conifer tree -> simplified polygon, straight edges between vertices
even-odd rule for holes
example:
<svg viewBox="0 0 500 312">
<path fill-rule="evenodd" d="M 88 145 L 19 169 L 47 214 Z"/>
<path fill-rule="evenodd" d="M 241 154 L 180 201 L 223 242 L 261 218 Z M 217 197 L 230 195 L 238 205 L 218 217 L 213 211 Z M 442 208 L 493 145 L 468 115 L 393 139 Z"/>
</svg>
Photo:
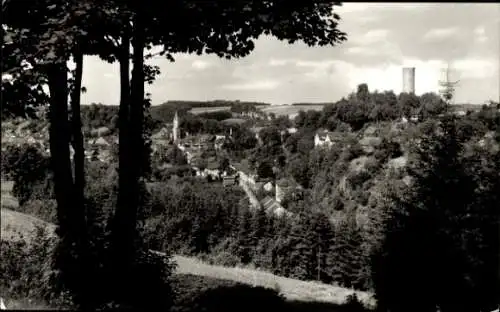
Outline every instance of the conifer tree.
<svg viewBox="0 0 500 312">
<path fill-rule="evenodd" d="M 486 278 L 486 272 L 478 268 L 474 263 L 480 263 L 487 248 L 480 251 L 485 246 L 475 239 L 490 237 L 490 243 L 498 242 L 498 195 L 493 195 L 489 190 L 498 189 L 498 181 L 496 187 L 479 181 L 487 181 L 486 175 L 476 180 L 468 173 L 499 158 L 492 155 L 483 158 L 479 153 L 475 154 L 476 161 L 468 162 L 463 159 L 466 150 L 458 134 L 457 123 L 455 117 L 446 117 L 438 123 L 430 126 L 421 138 L 421 142 L 413 148 L 415 157 L 409 168 L 412 179 L 412 183 L 405 193 L 393 197 L 394 207 L 385 225 L 386 236 L 383 244 L 374 257 L 373 278 L 378 302 L 381 310 L 402 311 L 435 311 L 437 305 L 441 311 L 465 311 L 493 309 L 498 302 L 498 296 L 493 294 L 493 289 L 498 290 L 498 278 L 483 282 L 481 278 Z M 490 257 L 498 261 L 498 246 L 488 250 Z M 499 271 L 489 266 L 489 277 Z M 490 175 L 490 181 L 498 180 L 498 173 Z M 484 220 L 482 215 L 489 215 L 493 222 Z M 496 232 L 494 236 L 485 234 L 488 228 L 492 232 Z"/>
<path fill-rule="evenodd" d="M 311 219 L 305 214 L 300 214 L 296 219 L 292 226 L 290 237 L 291 252 L 290 257 L 291 265 L 293 269 L 293 277 L 300 279 L 312 279 L 315 266 L 314 242 L 315 236 L 311 226 Z"/>
<path fill-rule="evenodd" d="M 267 221 L 268 217 L 264 209 L 265 208 L 260 208 L 255 211 L 253 216 L 252 223 L 252 234 L 254 241 L 253 243 L 255 247 L 253 256 L 255 264 L 261 267 L 265 267 L 266 262 L 266 250 L 268 247 L 268 241 L 266 236 L 267 228 Z"/>
<path fill-rule="evenodd" d="M 252 257 L 254 245 L 254 240 L 252 228 L 252 212 L 248 210 L 244 210 L 240 216 L 239 224 L 238 239 L 237 237 L 238 244 L 238 248 L 237 252 L 241 262 L 244 264 L 248 264 L 252 261 Z"/>
<path fill-rule="evenodd" d="M 334 236 L 333 227 L 328 218 L 325 214 L 321 213 L 314 213 L 312 223 L 312 228 L 314 235 L 315 239 L 313 240 L 315 260 L 315 279 L 319 281 L 328 282 L 330 281 L 328 274 L 328 265 L 327 263 L 329 255 L 329 248 L 331 243 Z"/>
</svg>

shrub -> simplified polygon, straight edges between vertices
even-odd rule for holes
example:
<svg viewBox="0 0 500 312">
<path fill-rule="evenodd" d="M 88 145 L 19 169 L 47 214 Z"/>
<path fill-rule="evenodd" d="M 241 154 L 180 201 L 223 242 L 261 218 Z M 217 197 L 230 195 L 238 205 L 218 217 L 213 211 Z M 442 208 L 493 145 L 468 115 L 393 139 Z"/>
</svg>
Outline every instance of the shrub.
<svg viewBox="0 0 500 312">
<path fill-rule="evenodd" d="M 245 285 L 236 285 L 229 287 L 221 287 L 209 289 L 196 298 L 194 307 L 192 311 L 215 311 L 219 312 L 230 311 L 253 311 L 261 309 L 265 307 L 268 311 L 283 311 L 285 307 L 285 299 L 274 290 L 261 287 L 253 287 Z"/>
<path fill-rule="evenodd" d="M 346 161 L 350 161 L 363 155 L 364 155 L 364 151 L 362 147 L 359 143 L 355 143 L 348 147 L 348 148 L 345 153 L 345 159 Z"/>
<path fill-rule="evenodd" d="M 356 294 L 354 293 L 349 295 L 346 297 L 345 308 L 346 306 L 346 311 L 353 312 L 358 312 L 365 311 L 365 309 L 363 305 L 359 300 Z"/>
<path fill-rule="evenodd" d="M 52 256 L 57 240 L 54 236 L 50 236 L 43 227 L 37 226 L 32 234 L 32 239 L 28 242 L 22 238 L 17 241 L 0 241 L 0 254 L 2 260 L 0 264 L 0 287 L 3 295 L 11 299 L 23 300 L 27 298 L 44 303 L 49 306 L 58 307 L 71 307 L 71 302 L 70 298 L 66 293 L 56 290 L 55 286 L 55 282 L 58 278 L 58 272 L 52 269 Z"/>
<path fill-rule="evenodd" d="M 233 253 L 229 251 L 225 250 L 215 250 L 210 254 L 208 255 L 206 260 L 211 264 L 213 264 L 228 267 L 234 267 L 240 264 L 240 259 Z"/>
<path fill-rule="evenodd" d="M 138 285 L 131 297 L 131 304 L 135 307 L 139 307 L 142 309 L 146 309 L 150 308 L 155 309 L 159 308 L 165 311 L 169 309 L 173 303 L 173 290 L 171 286 L 171 275 L 175 268 L 175 264 L 169 255 L 147 250 L 143 250 L 138 253 L 136 259 L 132 272 L 129 272 L 131 280 L 133 278 L 133 285 Z"/>
<path fill-rule="evenodd" d="M 352 187 L 350 188 L 356 189 L 361 188 L 365 182 L 371 178 L 371 173 L 365 170 L 362 170 L 358 172 L 353 172 L 348 175 L 347 178 L 347 183 Z"/>
<path fill-rule="evenodd" d="M 33 199 L 35 200 L 30 200 L 25 203 L 17 209 L 21 212 L 34 216 L 44 221 L 51 223 L 57 223 L 57 216 L 56 201 L 51 199 L 47 200 Z"/>
</svg>

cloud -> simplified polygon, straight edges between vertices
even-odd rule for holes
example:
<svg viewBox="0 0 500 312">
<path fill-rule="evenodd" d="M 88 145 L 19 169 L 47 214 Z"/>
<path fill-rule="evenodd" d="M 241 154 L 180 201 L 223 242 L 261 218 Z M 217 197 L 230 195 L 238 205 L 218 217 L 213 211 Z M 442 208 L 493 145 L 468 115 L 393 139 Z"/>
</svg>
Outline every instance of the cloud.
<svg viewBox="0 0 500 312">
<path fill-rule="evenodd" d="M 439 28 L 433 29 L 427 32 L 423 37 L 424 39 L 429 40 L 435 40 L 447 38 L 452 37 L 458 33 L 458 27 L 450 27 L 446 28 Z"/>
<path fill-rule="evenodd" d="M 474 29 L 475 41 L 478 43 L 483 43 L 487 41 L 488 39 L 488 37 L 486 35 L 486 30 L 484 26 L 478 26 Z"/>
<path fill-rule="evenodd" d="M 469 58 L 467 59 L 463 59 L 453 62 L 452 68 L 459 72 L 459 77 L 463 78 L 467 78 L 482 79 L 492 77 L 496 74 L 498 74 L 498 70 L 499 62 L 498 58 L 496 59 L 487 59 Z"/>
<path fill-rule="evenodd" d="M 388 34 L 389 34 L 389 30 L 387 29 L 378 29 L 374 30 L 371 30 L 369 31 L 363 36 L 364 42 L 369 43 L 377 42 L 386 39 Z"/>
<path fill-rule="evenodd" d="M 196 70 L 204 70 L 208 68 L 213 66 L 213 64 L 209 62 L 201 60 L 196 60 L 191 63 L 191 67 Z"/>
<path fill-rule="evenodd" d="M 280 66 L 284 66 L 288 64 L 289 62 L 289 60 L 283 59 L 270 59 L 268 63 L 269 66 L 277 67 Z"/>
<path fill-rule="evenodd" d="M 335 9 L 340 13 L 346 13 L 348 14 L 353 13 L 357 13 L 376 10 L 406 10 L 425 9 L 429 8 L 433 6 L 433 4 L 421 3 L 379 3 L 366 2 L 362 3 L 343 3 L 341 7 Z"/>
<path fill-rule="evenodd" d="M 253 90 L 257 91 L 260 90 L 272 90 L 277 88 L 280 84 L 280 82 L 271 80 L 264 80 L 262 81 L 257 81 L 247 82 L 236 84 L 228 84 L 224 85 L 221 87 L 222 89 L 233 90 L 246 90 L 244 91 Z"/>
</svg>

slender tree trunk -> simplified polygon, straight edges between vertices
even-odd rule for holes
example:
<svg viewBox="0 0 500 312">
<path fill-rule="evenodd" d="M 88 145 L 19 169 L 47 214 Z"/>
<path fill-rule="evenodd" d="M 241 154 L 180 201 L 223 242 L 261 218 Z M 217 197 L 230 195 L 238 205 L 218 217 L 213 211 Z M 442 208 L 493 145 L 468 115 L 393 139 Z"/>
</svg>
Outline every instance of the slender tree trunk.
<svg viewBox="0 0 500 312">
<path fill-rule="evenodd" d="M 77 296 L 76 300 L 79 301 L 78 295 L 81 284 L 79 280 L 81 272 L 78 261 L 72 254 L 79 251 L 78 228 L 78 210 L 74 206 L 74 196 L 75 196 L 69 145 L 71 132 L 68 117 L 68 85 L 67 68 L 65 62 L 49 65 L 47 72 L 49 84 L 50 96 L 51 97 L 49 119 L 50 123 L 49 134 L 49 139 L 52 169 L 54 174 L 54 188 L 57 205 L 57 210 L 58 224 L 57 233 L 60 239 L 56 255 L 56 266 L 61 272 L 61 284 L 74 292 Z"/>
<path fill-rule="evenodd" d="M 120 61 L 121 89 L 121 95 L 119 119 L 119 190 L 117 206 L 113 222 L 112 242 L 113 246 L 112 263 L 115 281 L 119 283 L 115 295 L 123 303 L 131 303 L 133 295 L 133 289 L 138 285 L 131 285 L 127 273 L 132 273 L 136 249 L 138 209 L 140 204 L 139 179 L 141 174 L 143 145 L 144 93 L 144 61 L 145 31 L 140 13 L 135 14 L 132 33 L 133 57 L 132 79 L 129 86 L 129 50 L 130 38 L 123 38 Z"/>
<path fill-rule="evenodd" d="M 119 130 L 119 152 L 118 192 L 117 205 L 113 219 L 111 221 L 111 249 L 110 262 L 108 263 L 111 275 L 110 278 L 113 299 L 122 302 L 127 299 L 127 294 L 123 292 L 127 289 L 126 281 L 126 273 L 129 271 L 131 260 L 127 252 L 130 239 L 126 237 L 126 231 L 131 201 L 131 183 L 132 177 L 131 172 L 132 160 L 131 153 L 133 149 L 131 148 L 130 109 L 131 96 L 130 91 L 130 37 L 128 33 L 124 33 L 121 40 L 119 61 L 120 63 L 120 101 L 118 126 Z"/>
<path fill-rule="evenodd" d="M 82 130 L 81 112 L 80 108 L 81 102 L 82 73 L 83 65 L 83 54 L 79 51 L 74 54 L 74 60 L 76 64 L 76 68 L 74 80 L 74 89 L 71 95 L 71 105 L 72 117 L 71 121 L 72 133 L 72 144 L 74 151 L 74 158 L 73 156 L 74 166 L 75 194 L 74 198 L 81 206 L 78 210 L 80 225 L 82 226 L 86 226 L 85 212 L 83 207 L 84 197 L 85 176 L 84 171 L 84 161 L 85 157 L 84 152 L 84 140 Z"/>
<path fill-rule="evenodd" d="M 119 182 L 118 180 L 119 188 L 117 205 L 112 227 L 113 243 L 118 250 L 121 240 L 119 231 L 122 226 L 123 211 L 127 209 L 127 204 L 129 201 L 129 193 L 130 167 L 131 147 L 129 134 L 130 120 L 130 70 L 129 66 L 130 50 L 130 37 L 126 33 L 122 38 L 120 49 L 120 100 L 118 125 L 119 131 Z"/>
<path fill-rule="evenodd" d="M 55 65 L 51 65 L 48 70 L 50 97 L 51 95 L 49 118 L 50 122 L 49 135 L 49 139 L 52 167 L 54 174 L 54 181 L 55 195 L 58 207 L 58 236 L 64 236 L 71 228 L 71 211 L 70 209 L 74 183 L 73 184 L 72 169 L 70 159 L 70 151 L 69 147 L 70 137 L 70 129 L 68 120 L 69 114 L 68 115 L 67 95 L 68 85 L 67 73 L 65 64 L 59 64 Z"/>
<path fill-rule="evenodd" d="M 117 234 L 119 232 L 121 261 L 125 263 L 132 263 L 135 252 L 135 244 L 137 237 L 137 219 L 140 195 L 139 188 L 139 179 L 141 174 L 143 142 L 142 133 L 144 114 L 143 110 L 144 102 L 144 30 L 140 18 L 140 14 L 137 14 L 134 23 L 133 39 L 132 43 L 133 47 L 133 66 L 131 83 L 130 87 L 129 120 L 127 131 L 127 138 L 123 138 L 126 143 L 126 150 L 122 151 L 127 153 L 125 161 L 126 167 L 123 173 L 124 179 L 120 185 L 120 193 L 119 197 L 127 200 L 119 204 L 116 212 Z M 123 167 L 120 163 L 120 171 Z"/>
<path fill-rule="evenodd" d="M 73 90 L 71 96 L 71 109 L 72 113 L 71 122 L 72 144 L 74 151 L 73 161 L 74 163 L 74 188 L 73 205 L 72 209 L 75 215 L 75 231 L 77 231 L 78 246 L 80 247 L 79 254 L 79 258 L 81 269 L 81 275 L 82 299 L 80 303 L 83 308 L 88 307 L 92 299 L 88 291 L 90 283 L 89 278 L 91 277 L 89 251 L 89 240 L 86 215 L 84 200 L 85 200 L 84 193 L 85 182 L 84 161 L 85 157 L 84 152 L 84 140 L 82 130 L 81 114 L 80 110 L 81 100 L 82 75 L 83 63 L 83 53 L 77 50 L 74 54 L 74 59 L 76 66 Z"/>
</svg>

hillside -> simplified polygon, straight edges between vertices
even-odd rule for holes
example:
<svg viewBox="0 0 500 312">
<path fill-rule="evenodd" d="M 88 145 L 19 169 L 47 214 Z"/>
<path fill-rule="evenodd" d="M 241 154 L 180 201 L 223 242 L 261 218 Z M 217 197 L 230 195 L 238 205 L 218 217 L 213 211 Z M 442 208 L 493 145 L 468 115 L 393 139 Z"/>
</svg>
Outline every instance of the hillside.
<svg viewBox="0 0 500 312">
<path fill-rule="evenodd" d="M 309 110 L 320 111 L 324 108 L 324 104 L 304 104 L 300 104 L 286 105 L 274 105 L 261 108 L 262 111 L 268 114 L 273 113 L 277 116 L 288 116 L 293 119 L 297 115 L 300 110 L 306 111 Z"/>
<path fill-rule="evenodd" d="M 346 297 L 354 292 L 353 290 L 335 286 L 313 282 L 309 282 L 276 276 L 270 273 L 248 268 L 231 268 L 206 264 L 201 261 L 194 258 L 177 255 L 173 258 L 178 265 L 176 273 L 180 275 L 192 275 L 209 278 L 214 278 L 220 280 L 227 280 L 254 286 L 260 286 L 272 289 L 279 289 L 286 299 L 293 301 L 322 302 L 334 304 L 341 304 L 345 302 Z M 2 240 L 19 239 L 19 233 L 24 237 L 28 237 L 35 228 L 36 223 L 46 227 L 49 231 L 53 233 L 55 226 L 32 216 L 18 212 L 12 210 L 4 207 L 4 199 L 9 198 L 12 183 L 7 182 L 2 184 L 1 234 Z M 356 291 L 358 298 L 368 306 L 374 307 L 374 301 L 369 293 Z"/>
</svg>

